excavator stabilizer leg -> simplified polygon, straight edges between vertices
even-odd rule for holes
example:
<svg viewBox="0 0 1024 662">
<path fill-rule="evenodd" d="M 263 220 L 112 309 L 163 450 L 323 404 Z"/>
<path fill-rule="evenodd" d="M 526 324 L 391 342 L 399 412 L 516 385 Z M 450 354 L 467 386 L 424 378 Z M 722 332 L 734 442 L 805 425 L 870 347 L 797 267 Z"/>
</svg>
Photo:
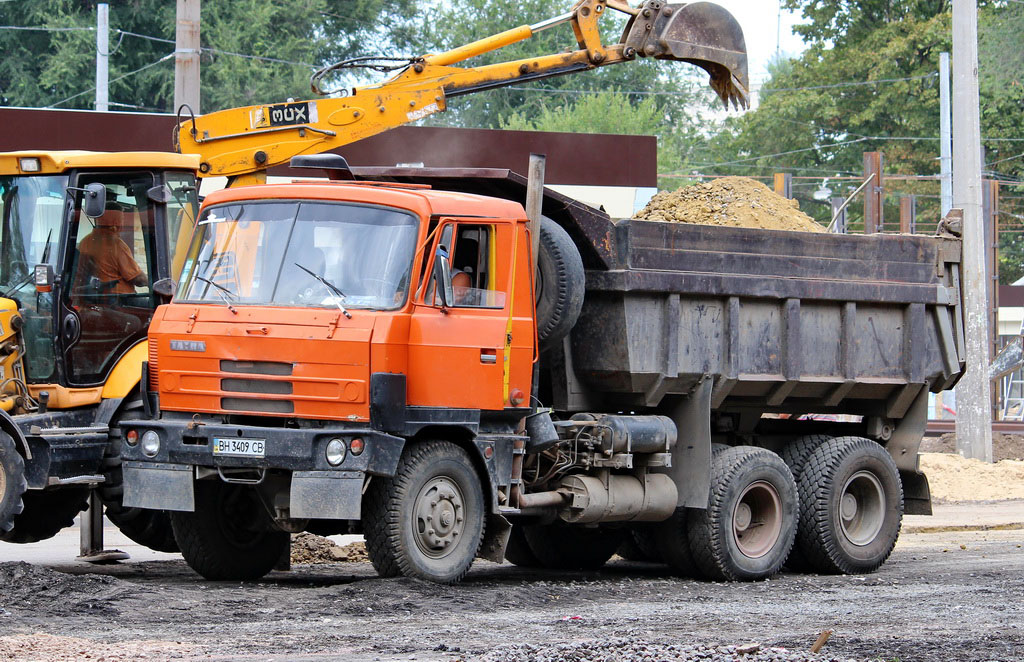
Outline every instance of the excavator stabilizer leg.
<svg viewBox="0 0 1024 662">
<path fill-rule="evenodd" d="M 641 56 L 688 62 L 705 69 L 710 75 L 710 85 L 727 106 L 731 103 L 737 107 L 749 107 L 749 88 L 745 42 L 741 27 L 731 13 L 716 4 L 705 2 L 682 4 L 670 4 L 657 0 L 646 0 L 628 26 L 623 39 L 624 46 Z"/>
</svg>

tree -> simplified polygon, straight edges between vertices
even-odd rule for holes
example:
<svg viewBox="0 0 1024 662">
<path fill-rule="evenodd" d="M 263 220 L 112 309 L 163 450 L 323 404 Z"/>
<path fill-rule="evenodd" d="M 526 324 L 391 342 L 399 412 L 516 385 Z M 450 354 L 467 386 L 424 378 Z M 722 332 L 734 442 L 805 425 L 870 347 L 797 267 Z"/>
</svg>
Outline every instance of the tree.
<svg viewBox="0 0 1024 662">
<path fill-rule="evenodd" d="M 530 122 L 558 108 L 571 113 L 578 107 L 594 108 L 589 105 L 579 105 L 584 97 L 604 91 L 615 90 L 637 108 L 645 98 L 654 94 L 656 108 L 691 108 L 691 115 L 698 108 L 704 108 L 708 98 L 700 89 L 703 85 L 692 66 L 638 58 L 634 61 L 617 64 L 581 74 L 558 77 L 455 98 L 449 101 L 449 113 L 432 117 L 431 124 L 480 128 L 498 128 L 515 114 L 518 122 Z M 547 0 L 526 0 L 510 5 L 487 0 L 467 0 L 459 3 L 446 3 L 425 14 L 419 26 L 417 44 L 422 52 L 439 52 L 460 46 L 523 24 L 534 24 L 570 8 L 570 2 L 560 9 Z M 554 54 L 579 47 L 568 24 L 537 33 L 529 39 L 467 61 L 463 66 L 477 66 L 541 55 Z M 616 43 L 626 24 L 626 15 L 609 10 L 601 20 L 602 38 L 605 44 Z M 563 121 L 561 126 L 579 131 L 590 131 L 585 117 Z M 510 15 L 508 8 L 515 7 L 515 15 Z"/>
<path fill-rule="evenodd" d="M 204 49 L 201 64 L 203 110 L 208 111 L 293 97 L 309 98 L 309 76 L 314 69 L 344 57 L 365 53 L 364 48 L 406 48 L 410 38 L 409 14 L 415 0 L 294 0 L 285 4 L 274 0 L 220 0 L 202 4 L 201 41 Z M 43 30 L 0 30 L 0 48 L 6 54 L 0 62 L 0 101 L 3 105 L 72 108 L 92 108 L 94 99 L 96 2 L 92 0 L 36 0 L 32 2 L 0 3 L 0 25 L 47 29 Z M 175 3 L 161 0 L 135 0 L 123 3 L 111 3 L 110 98 L 113 109 L 173 110 L 173 56 L 175 32 Z"/>
</svg>

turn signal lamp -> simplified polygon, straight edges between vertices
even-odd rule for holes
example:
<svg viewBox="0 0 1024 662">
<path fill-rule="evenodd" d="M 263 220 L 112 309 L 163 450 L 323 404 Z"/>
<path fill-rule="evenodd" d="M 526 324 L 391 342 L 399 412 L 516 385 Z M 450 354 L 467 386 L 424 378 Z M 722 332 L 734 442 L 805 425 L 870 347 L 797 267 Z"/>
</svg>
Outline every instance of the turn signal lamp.
<svg viewBox="0 0 1024 662">
<path fill-rule="evenodd" d="M 132 429 L 127 431 L 125 435 L 125 440 L 128 445 L 134 446 L 138 443 L 139 439 L 139 435 L 137 430 Z"/>
</svg>

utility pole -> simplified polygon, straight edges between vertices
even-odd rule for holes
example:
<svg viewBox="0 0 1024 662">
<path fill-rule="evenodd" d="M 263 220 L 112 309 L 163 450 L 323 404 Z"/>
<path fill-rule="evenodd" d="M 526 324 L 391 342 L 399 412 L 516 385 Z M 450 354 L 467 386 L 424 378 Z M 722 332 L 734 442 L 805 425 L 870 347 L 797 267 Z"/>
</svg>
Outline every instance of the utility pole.
<svg viewBox="0 0 1024 662">
<path fill-rule="evenodd" d="M 988 376 L 989 356 L 989 323 L 985 259 L 985 233 L 982 221 L 982 199 L 980 121 L 978 77 L 976 0 L 953 0 L 953 117 L 956 122 L 953 133 L 953 206 L 963 209 L 963 280 L 967 369 L 956 388 L 957 415 L 956 419 L 957 449 L 962 456 L 992 462 L 991 383 Z"/>
<path fill-rule="evenodd" d="M 941 185 L 941 213 L 944 217 L 952 207 L 953 194 L 952 185 L 952 141 L 950 95 L 950 53 L 940 53 L 940 67 L 939 71 L 940 85 L 940 163 Z"/>
<path fill-rule="evenodd" d="M 200 115 L 200 17 L 201 0 L 177 0 L 176 17 L 175 83 L 174 106 L 175 113 L 183 105 L 188 105 L 195 115 Z"/>
<path fill-rule="evenodd" d="M 97 7 L 96 56 L 96 82 L 95 111 L 108 112 L 109 92 L 108 84 L 109 74 L 108 68 L 109 48 L 109 5 L 101 2 Z"/>
</svg>

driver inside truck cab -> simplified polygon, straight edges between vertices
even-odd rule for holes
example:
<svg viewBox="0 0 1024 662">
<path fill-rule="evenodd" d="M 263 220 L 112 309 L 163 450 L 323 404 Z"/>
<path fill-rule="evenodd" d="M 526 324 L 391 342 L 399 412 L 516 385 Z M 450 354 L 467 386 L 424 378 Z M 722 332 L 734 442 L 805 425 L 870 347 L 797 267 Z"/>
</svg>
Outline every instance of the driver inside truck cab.
<svg viewBox="0 0 1024 662">
<path fill-rule="evenodd" d="M 125 206 L 118 202 L 109 190 L 104 214 L 92 220 L 94 229 L 80 241 L 78 248 L 82 261 L 82 273 L 86 278 L 94 277 L 99 281 L 103 292 L 117 294 L 135 294 L 135 287 L 144 287 L 148 283 L 146 275 L 134 258 L 132 250 L 121 238 L 119 234 L 126 222 L 132 220 L 132 214 L 125 211 Z"/>
</svg>

